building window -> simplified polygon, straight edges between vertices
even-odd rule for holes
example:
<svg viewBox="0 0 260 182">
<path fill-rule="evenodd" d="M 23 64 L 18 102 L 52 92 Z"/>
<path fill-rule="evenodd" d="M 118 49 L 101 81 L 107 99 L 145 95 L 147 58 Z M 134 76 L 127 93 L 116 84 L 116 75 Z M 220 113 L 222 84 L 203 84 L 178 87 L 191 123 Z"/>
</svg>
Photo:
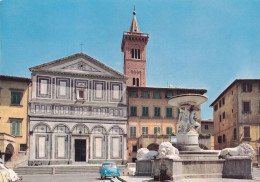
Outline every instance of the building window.
<svg viewBox="0 0 260 182">
<path fill-rule="evenodd" d="M 160 113 L 160 107 L 154 107 L 154 117 L 160 117 L 161 116 Z"/>
<path fill-rule="evenodd" d="M 208 125 L 205 125 L 204 128 L 206 130 L 208 130 Z"/>
<path fill-rule="evenodd" d="M 149 107 L 142 107 L 142 116 L 144 117 L 148 117 L 149 115 Z"/>
<path fill-rule="evenodd" d="M 214 109 L 214 111 L 217 111 L 218 109 L 218 104 L 215 104 Z"/>
<path fill-rule="evenodd" d="M 246 101 L 244 101 L 243 104 L 243 113 L 250 113 L 250 102 Z"/>
<path fill-rule="evenodd" d="M 222 143 L 222 136 L 218 136 L 218 143 Z"/>
<path fill-rule="evenodd" d="M 219 102 L 219 109 L 221 106 L 221 99 Z"/>
<path fill-rule="evenodd" d="M 11 105 L 21 105 L 22 96 L 22 92 L 13 92 L 12 90 L 11 95 Z"/>
<path fill-rule="evenodd" d="M 132 57 L 132 58 L 136 59 L 140 59 L 140 49 L 131 49 Z"/>
<path fill-rule="evenodd" d="M 173 116 L 172 112 L 172 108 L 166 108 L 166 116 L 167 118 L 171 118 Z"/>
<path fill-rule="evenodd" d="M 149 92 L 147 91 L 142 91 L 141 96 L 143 98 L 149 98 Z"/>
<path fill-rule="evenodd" d="M 250 126 L 244 126 L 244 138 L 250 138 Z"/>
<path fill-rule="evenodd" d="M 225 112 L 223 112 L 223 121 L 225 118 Z"/>
<path fill-rule="evenodd" d="M 51 78 L 49 77 L 45 77 L 37 76 L 37 95 L 38 97 L 51 98 Z"/>
<path fill-rule="evenodd" d="M 166 127 L 166 133 L 167 135 L 171 135 L 173 132 L 172 131 L 172 127 Z"/>
<path fill-rule="evenodd" d="M 133 146 L 132 151 L 133 152 L 137 152 L 137 146 Z"/>
<path fill-rule="evenodd" d="M 138 97 L 137 92 L 138 91 L 133 90 L 131 91 L 130 92 L 130 97 L 134 97 L 137 98 Z"/>
<path fill-rule="evenodd" d="M 77 89 L 77 99 L 79 100 L 83 100 L 84 98 L 84 89 Z"/>
<path fill-rule="evenodd" d="M 21 121 L 11 121 L 11 135 L 16 136 L 21 136 Z"/>
<path fill-rule="evenodd" d="M 131 106 L 130 109 L 130 116 L 137 116 L 137 107 L 135 106 Z"/>
<path fill-rule="evenodd" d="M 149 134 L 148 131 L 148 127 L 142 127 L 142 134 Z"/>
<path fill-rule="evenodd" d="M 233 131 L 233 137 L 235 141 L 237 138 L 237 129 L 235 127 Z"/>
<path fill-rule="evenodd" d="M 160 93 L 159 91 L 154 91 L 154 98 L 161 98 Z"/>
<path fill-rule="evenodd" d="M 160 134 L 160 127 L 154 127 L 154 134 Z"/>
<path fill-rule="evenodd" d="M 87 100 L 87 94 L 88 82 L 86 81 L 81 80 L 77 80 L 75 81 L 76 89 L 76 99 L 79 100 Z M 68 84 L 66 85 L 69 85 L 69 81 Z"/>
<path fill-rule="evenodd" d="M 242 91 L 245 92 L 251 92 L 252 90 L 252 84 L 250 83 L 243 83 L 242 86 Z"/>
<path fill-rule="evenodd" d="M 219 115 L 219 122 L 221 122 L 221 115 Z"/>
<path fill-rule="evenodd" d="M 222 105 L 225 105 L 225 97 L 223 97 L 222 100 Z"/>
<path fill-rule="evenodd" d="M 19 152 L 20 151 L 26 151 L 27 149 L 27 145 L 25 144 L 20 144 Z"/>
<path fill-rule="evenodd" d="M 173 97 L 173 93 L 171 92 L 166 92 L 165 97 L 165 98 L 169 98 Z"/>
<path fill-rule="evenodd" d="M 136 127 L 130 127 L 130 138 L 136 138 Z"/>
<path fill-rule="evenodd" d="M 226 138 L 224 133 L 223 138 L 223 143 L 226 142 Z"/>
</svg>

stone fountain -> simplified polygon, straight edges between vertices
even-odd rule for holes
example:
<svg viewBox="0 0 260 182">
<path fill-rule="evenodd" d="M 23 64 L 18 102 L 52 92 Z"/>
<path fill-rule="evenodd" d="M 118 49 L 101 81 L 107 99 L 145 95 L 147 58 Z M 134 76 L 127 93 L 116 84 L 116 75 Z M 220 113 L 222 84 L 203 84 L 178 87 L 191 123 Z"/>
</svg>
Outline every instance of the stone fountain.
<svg viewBox="0 0 260 182">
<path fill-rule="evenodd" d="M 197 94 L 182 94 L 184 95 L 179 95 L 172 98 L 168 101 L 168 104 L 174 106 L 178 107 L 180 111 L 179 116 L 179 118 L 177 126 L 177 148 L 181 151 L 202 151 L 199 147 L 198 138 L 198 130 L 200 127 L 198 120 L 199 113 L 201 104 L 207 101 L 207 97 Z"/>
</svg>

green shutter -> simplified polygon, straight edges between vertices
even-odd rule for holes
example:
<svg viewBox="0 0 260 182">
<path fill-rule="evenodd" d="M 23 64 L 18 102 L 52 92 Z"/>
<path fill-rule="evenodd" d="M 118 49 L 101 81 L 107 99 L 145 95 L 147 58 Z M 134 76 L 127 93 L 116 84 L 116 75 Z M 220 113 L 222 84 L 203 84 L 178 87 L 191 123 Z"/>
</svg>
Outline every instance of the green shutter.
<svg viewBox="0 0 260 182">
<path fill-rule="evenodd" d="M 130 136 L 131 138 L 135 138 L 136 136 L 136 127 L 130 127 Z"/>
<path fill-rule="evenodd" d="M 16 128 L 16 124 L 17 123 L 13 122 L 11 124 L 11 134 L 15 136 L 16 132 L 15 134 Z"/>
<path fill-rule="evenodd" d="M 21 129 L 21 124 L 22 123 L 18 122 L 16 124 L 16 136 L 21 136 L 21 131 L 20 133 Z"/>
<path fill-rule="evenodd" d="M 171 127 L 167 127 L 166 130 L 166 134 L 170 135 L 171 133 L 172 135 L 172 128 Z"/>
</svg>

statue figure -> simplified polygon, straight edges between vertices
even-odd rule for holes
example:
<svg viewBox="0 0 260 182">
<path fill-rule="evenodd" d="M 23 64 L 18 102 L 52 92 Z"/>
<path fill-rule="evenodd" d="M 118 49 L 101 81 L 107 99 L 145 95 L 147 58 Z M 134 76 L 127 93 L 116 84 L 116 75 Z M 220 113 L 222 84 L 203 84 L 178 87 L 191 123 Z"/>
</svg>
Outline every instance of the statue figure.
<svg viewBox="0 0 260 182">
<path fill-rule="evenodd" d="M 190 105 L 191 104 L 186 104 L 181 106 L 180 109 L 179 120 L 177 126 L 177 132 L 186 133 L 190 131 L 198 131 L 199 127 L 200 129 L 200 125 L 197 121 L 197 113 L 200 109 L 196 106 Z"/>
<path fill-rule="evenodd" d="M 162 142 L 159 147 L 159 151 L 158 151 L 159 153 L 158 158 L 162 158 L 175 159 L 179 159 L 179 152 L 177 148 L 173 147 L 171 143 L 169 142 Z"/>
<path fill-rule="evenodd" d="M 244 143 L 243 143 L 238 146 L 233 148 L 226 148 L 222 150 L 221 151 L 220 155 L 222 158 L 226 158 L 228 156 L 249 156 L 252 160 L 255 154 L 255 152 L 251 145 Z"/>
<path fill-rule="evenodd" d="M 146 148 L 140 148 L 139 150 L 138 148 L 137 155 L 137 160 L 150 160 L 155 158 L 158 154 L 158 152 L 150 150 L 152 151 L 150 151 Z"/>
</svg>

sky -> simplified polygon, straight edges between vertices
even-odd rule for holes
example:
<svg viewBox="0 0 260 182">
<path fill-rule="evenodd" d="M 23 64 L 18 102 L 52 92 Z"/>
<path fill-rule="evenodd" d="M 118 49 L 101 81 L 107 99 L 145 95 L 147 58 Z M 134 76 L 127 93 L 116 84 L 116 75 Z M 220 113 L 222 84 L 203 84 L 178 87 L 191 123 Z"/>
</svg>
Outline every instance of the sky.
<svg viewBox="0 0 260 182">
<path fill-rule="evenodd" d="M 121 50 L 121 42 L 124 31 L 129 31 L 133 15 L 133 10 L 135 5 L 138 24 L 141 32 L 149 34 L 149 41 L 146 48 L 147 60 L 146 68 L 147 86 L 158 87 L 166 87 L 207 89 L 208 101 L 202 105 L 202 119 L 213 118 L 213 110 L 210 105 L 225 88 L 238 78 L 260 78 L 260 0 L 54 0 L 1 0 L 0 5 L 0 74 L 25 77 L 30 77 L 30 72 L 28 68 L 47 62 L 81 52 L 81 43 L 83 43 L 82 52 L 123 73 L 123 54 Z"/>
</svg>

